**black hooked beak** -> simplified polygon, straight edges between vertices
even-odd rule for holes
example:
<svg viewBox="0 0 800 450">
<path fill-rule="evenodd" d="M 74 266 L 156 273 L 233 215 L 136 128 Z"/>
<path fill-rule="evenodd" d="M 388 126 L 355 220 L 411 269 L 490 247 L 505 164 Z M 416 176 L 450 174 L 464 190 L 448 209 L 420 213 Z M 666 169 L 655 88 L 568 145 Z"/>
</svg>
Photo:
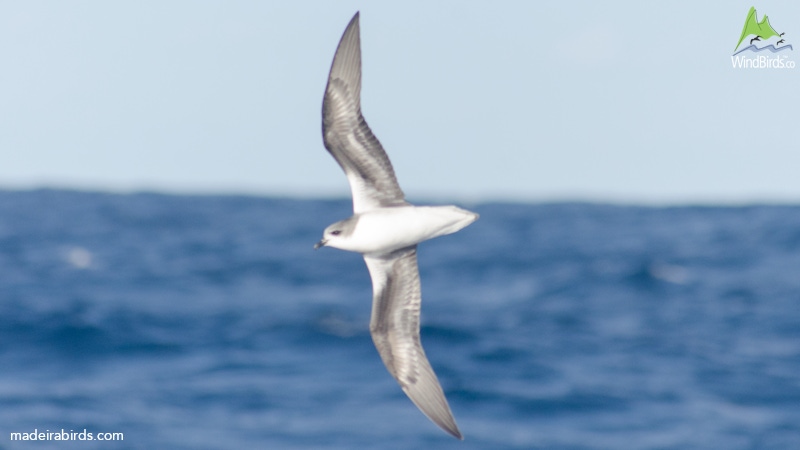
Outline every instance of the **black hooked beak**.
<svg viewBox="0 0 800 450">
<path fill-rule="evenodd" d="M 314 249 L 316 250 L 326 245 L 327 241 L 324 239 L 322 239 L 314 245 Z"/>
</svg>

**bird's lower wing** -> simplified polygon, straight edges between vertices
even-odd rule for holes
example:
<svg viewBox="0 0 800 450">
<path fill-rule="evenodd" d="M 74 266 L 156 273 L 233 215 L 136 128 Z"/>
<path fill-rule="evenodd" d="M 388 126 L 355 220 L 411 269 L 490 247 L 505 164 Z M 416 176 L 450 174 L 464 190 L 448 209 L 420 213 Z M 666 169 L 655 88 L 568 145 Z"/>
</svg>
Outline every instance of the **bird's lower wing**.
<svg viewBox="0 0 800 450">
<path fill-rule="evenodd" d="M 438 380 L 425 354 L 420 341 L 420 318 L 421 292 L 415 245 L 386 255 L 364 257 L 369 270 L 373 285 L 373 306 L 370 327 L 371 335 L 385 365 L 407 395 L 426 416 L 443 429 L 457 438 L 462 438 Z"/>
</svg>

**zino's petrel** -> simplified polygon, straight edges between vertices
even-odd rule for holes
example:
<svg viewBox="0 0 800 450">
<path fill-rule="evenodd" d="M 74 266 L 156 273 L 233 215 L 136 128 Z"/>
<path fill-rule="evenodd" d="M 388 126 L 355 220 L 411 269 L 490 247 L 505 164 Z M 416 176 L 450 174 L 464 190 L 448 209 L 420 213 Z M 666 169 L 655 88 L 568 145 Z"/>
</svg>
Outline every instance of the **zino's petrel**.
<svg viewBox="0 0 800 450">
<path fill-rule="evenodd" d="M 373 305 L 370 326 L 372 338 L 387 369 L 418 408 L 435 423 L 453 436 L 462 439 L 441 387 L 421 345 L 420 338 L 421 289 L 417 261 L 417 243 L 458 231 L 478 219 L 478 214 L 453 206 L 415 206 L 405 201 L 388 157 L 362 116 L 360 104 L 361 76 L 361 59 L 358 12 L 345 30 L 335 54 L 323 100 L 322 125 L 324 145 L 344 171 L 351 187 L 354 213 L 350 218 L 334 223 L 324 230 L 323 238 L 314 247 L 328 246 L 363 254 L 373 285 Z"/>
</svg>

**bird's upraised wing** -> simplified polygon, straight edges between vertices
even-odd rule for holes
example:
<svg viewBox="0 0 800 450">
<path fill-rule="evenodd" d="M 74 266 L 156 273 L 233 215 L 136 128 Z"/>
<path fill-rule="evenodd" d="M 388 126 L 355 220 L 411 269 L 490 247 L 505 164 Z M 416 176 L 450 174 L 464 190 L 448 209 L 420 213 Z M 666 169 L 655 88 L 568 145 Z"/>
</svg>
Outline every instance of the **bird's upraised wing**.
<svg viewBox="0 0 800 450">
<path fill-rule="evenodd" d="M 325 146 L 345 172 L 351 187 L 354 212 L 358 213 L 382 207 L 407 204 L 404 199 L 404 194 L 399 186 L 391 163 L 380 143 L 368 126 L 361 113 L 360 101 L 361 79 L 361 56 L 359 30 L 359 14 L 356 13 L 343 34 L 333 60 L 323 101 L 322 116 L 323 139 Z"/>
</svg>

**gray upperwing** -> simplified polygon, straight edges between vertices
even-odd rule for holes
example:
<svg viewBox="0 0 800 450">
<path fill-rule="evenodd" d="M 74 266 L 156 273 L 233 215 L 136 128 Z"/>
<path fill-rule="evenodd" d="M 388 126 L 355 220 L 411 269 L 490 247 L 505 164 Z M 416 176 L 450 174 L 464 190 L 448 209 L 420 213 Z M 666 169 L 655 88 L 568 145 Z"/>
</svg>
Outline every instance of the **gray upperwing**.
<svg viewBox="0 0 800 450">
<path fill-rule="evenodd" d="M 323 138 L 325 146 L 345 172 L 352 190 L 354 212 L 357 213 L 381 207 L 405 204 L 404 194 L 399 186 L 391 163 L 380 143 L 371 131 L 361 113 L 360 102 L 361 78 L 361 56 L 359 30 L 359 16 L 357 12 L 346 29 L 339 43 L 331 68 L 323 102 L 322 115 L 323 121 Z"/>
<path fill-rule="evenodd" d="M 438 380 L 423 350 L 420 339 L 420 321 L 421 291 L 415 245 L 397 251 L 387 255 L 375 257 L 369 256 L 364 257 L 372 279 L 374 295 L 370 329 L 373 340 L 387 369 L 400 385 L 403 390 L 414 403 L 426 416 L 443 429 L 459 439 L 463 438 L 457 426 Z"/>
</svg>

